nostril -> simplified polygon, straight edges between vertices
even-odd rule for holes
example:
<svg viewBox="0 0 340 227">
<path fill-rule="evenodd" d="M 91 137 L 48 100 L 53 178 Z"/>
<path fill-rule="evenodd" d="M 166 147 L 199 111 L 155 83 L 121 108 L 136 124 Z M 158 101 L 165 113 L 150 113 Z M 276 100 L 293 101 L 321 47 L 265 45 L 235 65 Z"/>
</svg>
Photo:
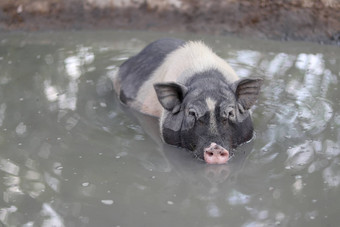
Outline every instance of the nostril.
<svg viewBox="0 0 340 227">
<path fill-rule="evenodd" d="M 213 152 L 209 151 L 205 153 L 209 154 L 207 155 L 211 157 L 215 154 Z"/>
<path fill-rule="evenodd" d="M 219 154 L 223 157 L 227 156 L 227 153 L 226 152 L 222 152 Z"/>
</svg>

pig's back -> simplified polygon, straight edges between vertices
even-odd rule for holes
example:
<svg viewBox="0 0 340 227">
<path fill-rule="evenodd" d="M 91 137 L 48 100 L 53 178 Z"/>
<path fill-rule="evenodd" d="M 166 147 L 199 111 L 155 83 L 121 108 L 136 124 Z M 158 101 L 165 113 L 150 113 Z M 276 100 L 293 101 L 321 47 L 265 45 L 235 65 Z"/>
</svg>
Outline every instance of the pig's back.
<svg viewBox="0 0 340 227">
<path fill-rule="evenodd" d="M 225 80 L 231 83 L 239 79 L 232 68 L 222 59 L 215 54 L 211 49 L 201 42 L 195 42 L 191 41 L 187 42 L 175 39 L 163 39 L 154 42 L 149 45 L 137 55 L 126 61 L 121 67 L 118 74 L 118 79 L 115 83 L 115 89 L 119 95 L 121 101 L 131 107 L 145 114 L 160 117 L 163 109 L 157 98 L 153 85 L 160 82 L 178 82 L 185 85 L 191 78 L 200 73 L 211 70 L 218 70 L 225 78 Z"/>
<path fill-rule="evenodd" d="M 184 44 L 184 41 L 178 39 L 168 38 L 164 38 L 156 41 L 150 44 L 146 47 L 138 54 L 132 57 L 125 62 L 121 65 L 117 75 L 114 79 L 114 86 L 119 98 L 123 103 L 134 107 L 134 103 L 138 98 L 137 96 L 140 89 L 150 78 L 155 70 L 162 64 L 166 56 L 171 52 L 175 50 L 183 44 Z M 151 86 L 150 89 L 154 89 Z"/>
</svg>

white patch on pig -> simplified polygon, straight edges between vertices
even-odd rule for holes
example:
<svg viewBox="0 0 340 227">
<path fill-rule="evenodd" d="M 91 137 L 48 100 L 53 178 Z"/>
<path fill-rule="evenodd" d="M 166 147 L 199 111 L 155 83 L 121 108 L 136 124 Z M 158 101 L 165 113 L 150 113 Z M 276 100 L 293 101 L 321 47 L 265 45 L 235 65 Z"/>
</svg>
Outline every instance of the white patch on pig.
<svg viewBox="0 0 340 227">
<path fill-rule="evenodd" d="M 168 55 L 164 60 L 160 67 L 157 68 L 150 77 L 140 88 L 137 94 L 136 100 L 132 103 L 132 107 L 137 109 L 146 114 L 158 117 L 160 116 L 163 109 L 158 100 L 153 87 L 153 84 L 161 82 L 178 82 L 183 84 L 194 75 L 209 70 L 217 70 L 222 73 L 228 82 L 231 83 L 239 79 L 235 72 L 223 59 L 219 57 L 208 47 L 200 41 L 189 41 L 182 46 L 168 54 Z"/>
<path fill-rule="evenodd" d="M 218 131 L 217 126 L 215 113 L 216 101 L 210 98 L 210 97 L 205 100 L 209 111 L 210 113 L 210 128 L 209 126 L 211 133 L 212 133 L 216 135 L 217 133 L 218 135 Z"/>
<path fill-rule="evenodd" d="M 209 111 L 214 113 L 216 102 L 216 101 L 209 97 L 206 99 L 207 108 L 208 106 Z"/>
</svg>

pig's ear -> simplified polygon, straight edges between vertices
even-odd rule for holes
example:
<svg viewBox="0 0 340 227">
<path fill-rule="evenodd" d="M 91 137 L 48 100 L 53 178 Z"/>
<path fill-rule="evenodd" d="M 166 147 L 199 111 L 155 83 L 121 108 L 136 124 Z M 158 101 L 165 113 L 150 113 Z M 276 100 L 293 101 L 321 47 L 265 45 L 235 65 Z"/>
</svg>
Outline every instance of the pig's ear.
<svg viewBox="0 0 340 227">
<path fill-rule="evenodd" d="M 235 93 L 238 103 L 242 105 L 245 110 L 247 110 L 251 108 L 255 103 L 258 97 L 263 80 L 259 78 L 255 79 L 242 79 L 238 81 L 236 81 L 233 85 L 233 89 Z"/>
<path fill-rule="evenodd" d="M 160 103 L 166 110 L 170 111 L 174 114 L 179 112 L 181 103 L 182 103 L 184 97 L 188 90 L 186 86 L 177 83 L 171 82 L 169 83 L 158 83 L 154 84 L 154 88 L 156 92 L 158 99 Z"/>
</svg>

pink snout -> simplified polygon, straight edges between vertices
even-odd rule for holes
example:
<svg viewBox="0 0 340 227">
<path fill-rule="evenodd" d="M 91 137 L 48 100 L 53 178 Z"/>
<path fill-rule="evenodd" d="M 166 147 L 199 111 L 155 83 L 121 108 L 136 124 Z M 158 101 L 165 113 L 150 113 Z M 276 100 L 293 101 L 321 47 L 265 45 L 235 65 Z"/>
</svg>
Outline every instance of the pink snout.
<svg viewBox="0 0 340 227">
<path fill-rule="evenodd" d="M 229 154 L 228 150 L 227 150 L 221 146 L 213 142 L 213 143 L 210 144 L 210 146 L 204 149 L 204 160 L 209 164 L 223 164 L 227 162 L 229 158 Z"/>
</svg>

